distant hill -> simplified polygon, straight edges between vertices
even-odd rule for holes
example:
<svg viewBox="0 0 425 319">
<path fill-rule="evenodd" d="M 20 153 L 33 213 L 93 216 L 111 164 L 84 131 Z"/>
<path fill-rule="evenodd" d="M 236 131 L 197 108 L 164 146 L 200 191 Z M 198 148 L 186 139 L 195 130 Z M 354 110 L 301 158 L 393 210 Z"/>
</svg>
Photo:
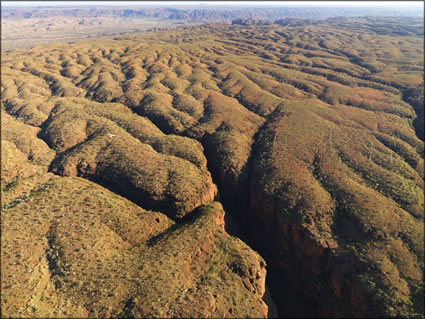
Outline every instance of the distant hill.
<svg viewBox="0 0 425 319">
<path fill-rule="evenodd" d="M 178 6 L 170 7 L 140 6 L 98 6 L 60 7 L 56 6 L 22 7 L 3 6 L 1 11 L 2 25 L 1 42 L 3 51 L 18 48 L 27 49 L 39 44 L 57 42 L 67 43 L 84 38 L 107 37 L 171 28 L 181 25 L 188 25 L 201 24 L 206 22 L 237 23 L 250 24 L 254 23 L 269 24 L 273 22 L 283 25 L 292 26 L 324 20 L 330 18 L 368 16 L 390 16 L 416 18 L 423 18 L 423 12 L 413 7 L 379 7 L 373 10 L 369 8 L 353 7 L 290 7 L 240 6 L 236 7 L 228 6 L 210 6 Z"/>
<path fill-rule="evenodd" d="M 189 20 L 204 21 L 241 19 L 269 19 L 294 18 L 325 19 L 329 17 L 382 16 L 410 16 L 423 17 L 423 11 L 417 8 L 407 7 L 376 7 L 372 11 L 370 7 L 313 7 L 303 6 L 287 7 L 245 6 L 242 5 L 233 7 L 229 6 L 224 7 L 213 6 L 187 7 L 158 7 L 148 6 L 142 7 L 138 6 L 118 7 L 105 6 L 63 7 L 2 7 L 1 18 L 3 19 L 40 18 L 59 17 L 77 17 L 81 18 L 98 17 L 143 18 L 154 18 L 180 20 Z"/>
</svg>

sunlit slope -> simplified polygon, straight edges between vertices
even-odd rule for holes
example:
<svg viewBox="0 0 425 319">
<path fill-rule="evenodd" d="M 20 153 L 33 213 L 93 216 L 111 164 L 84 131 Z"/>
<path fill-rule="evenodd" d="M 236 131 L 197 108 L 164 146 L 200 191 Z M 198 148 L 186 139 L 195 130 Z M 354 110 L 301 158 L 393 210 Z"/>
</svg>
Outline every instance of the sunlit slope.
<svg viewBox="0 0 425 319">
<path fill-rule="evenodd" d="M 61 177 L 48 172 L 48 164 L 55 154 L 42 139 L 37 138 L 38 129 L 13 118 L 2 110 L 2 247 L 1 256 L 2 316 L 67 318 L 72 317 L 110 316 L 161 317 L 169 316 L 186 317 L 190 316 L 203 317 L 212 316 L 263 317 L 267 316 L 267 307 L 261 298 L 265 291 L 265 261 L 239 239 L 229 236 L 224 230 L 224 213 L 221 204 L 207 199 L 201 199 L 203 205 L 192 212 L 196 217 L 188 222 L 176 224 L 163 213 L 146 210 L 97 184 L 78 177 Z M 167 206 L 166 212 L 173 211 L 177 220 L 179 210 Z M 161 143 L 162 133 L 157 129 L 159 147 L 167 143 Z M 184 174 L 190 184 L 190 171 Z M 146 157 L 150 155 L 141 151 L 139 155 Z M 181 190 L 184 186 L 173 186 Z"/>
<path fill-rule="evenodd" d="M 213 313 L 222 318 L 229 312 L 238 317 L 265 317 L 267 308 L 260 298 L 264 294 L 265 262 L 241 241 L 229 236 L 223 229 L 223 210 L 218 202 L 197 210 L 198 217 L 195 222 L 174 227 L 173 222 L 161 213 L 145 210 L 97 185 L 79 178 L 59 178 L 55 177 L 42 184 L 21 201 L 17 201 L 3 210 L 2 221 L 4 228 L 2 232 L 2 311 L 5 316 L 57 317 L 124 316 L 180 316 L 209 316 Z"/>
<path fill-rule="evenodd" d="M 418 93 L 423 89 L 423 35 L 420 22 L 392 19 L 382 20 L 336 19 L 324 22 L 265 26 L 211 25 L 110 40 L 86 41 L 68 45 L 51 45 L 26 51 L 17 50 L 2 54 L 2 104 L 6 113 L 2 118 L 2 190 L 5 207 L 15 215 L 24 213 L 29 194 L 53 175 L 65 194 L 68 183 L 89 183 L 74 176 L 83 177 L 108 189 L 107 199 L 115 192 L 146 210 L 157 211 L 178 222 L 193 215 L 193 227 L 200 223 L 202 207 L 220 198 L 237 218 L 249 223 L 249 238 L 269 263 L 285 272 L 319 314 L 329 316 L 390 316 L 423 313 L 424 145 L 420 138 L 421 99 Z M 127 296 L 127 310 L 142 315 L 174 315 L 148 308 L 153 302 L 136 301 Z M 264 306 L 259 303 L 251 310 L 226 309 L 226 316 L 264 315 Z M 94 299 L 79 301 L 82 313 L 94 309 L 104 315 L 117 314 L 118 305 L 111 310 L 92 306 Z M 222 316 L 221 307 L 211 308 L 205 312 L 186 313 L 185 307 L 172 311 L 181 316 Z M 79 296 L 79 289 L 66 286 L 56 287 L 58 293 Z M 197 291 L 196 300 L 211 300 L 210 306 L 220 299 Z M 142 252 L 149 261 L 156 252 L 153 247 Z M 93 283 L 96 279 L 87 275 L 82 282 Z M 248 294 L 254 299 L 263 296 L 261 292 Z M 235 291 L 252 290 L 236 284 Z M 17 310 L 9 307 L 5 314 L 14 315 Z M 213 226 L 212 236 L 223 236 Z M 193 247 L 188 243 L 183 250 L 189 253 Z M 213 251 L 211 263 L 221 254 Z M 127 249 L 129 261 L 136 257 Z M 118 284 L 129 289 L 125 279 Z M 165 249 L 172 244 L 160 241 Z M 75 240 L 91 242 L 90 237 Z M 124 263 L 132 272 L 138 269 Z M 52 201 L 46 200 L 43 205 L 53 205 Z M 46 239 L 46 231 L 37 237 Z"/>
</svg>

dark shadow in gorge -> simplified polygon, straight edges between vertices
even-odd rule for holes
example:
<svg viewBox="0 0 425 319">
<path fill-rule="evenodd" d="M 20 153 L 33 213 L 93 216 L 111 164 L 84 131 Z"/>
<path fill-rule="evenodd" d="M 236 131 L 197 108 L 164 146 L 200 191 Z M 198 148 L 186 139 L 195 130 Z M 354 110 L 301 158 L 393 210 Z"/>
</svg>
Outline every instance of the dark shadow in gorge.
<svg viewBox="0 0 425 319">
<path fill-rule="evenodd" d="M 424 87 L 420 86 L 416 88 L 411 88 L 404 91 L 402 98 L 403 100 L 411 105 L 415 111 L 417 116 L 413 121 L 413 124 L 417 137 L 423 141 L 425 137 L 424 130 Z"/>
<path fill-rule="evenodd" d="M 282 270 L 274 268 L 272 265 L 267 265 L 267 271 L 266 284 L 269 289 L 277 310 L 275 318 L 316 318 L 320 316 L 314 310 L 314 305 L 307 301 L 306 300 L 299 288 L 292 285 L 290 280 Z M 273 319 L 273 315 L 269 310 L 269 317 Z"/>
<path fill-rule="evenodd" d="M 313 318 L 317 316 L 309 302 L 305 298 L 299 288 L 294 287 L 290 280 L 281 269 L 273 265 L 273 261 L 265 255 L 264 248 L 259 246 L 255 241 L 255 236 L 250 232 L 249 221 L 249 187 L 251 172 L 251 163 L 254 152 L 252 150 L 246 163 L 243 168 L 238 181 L 230 182 L 229 178 L 220 171 L 219 165 L 212 160 L 216 152 L 208 143 L 208 136 L 204 136 L 201 142 L 204 148 L 204 152 L 207 159 L 207 166 L 212 176 L 213 182 L 218 186 L 218 199 L 221 203 L 225 211 L 225 230 L 231 235 L 239 238 L 260 254 L 265 259 L 267 264 L 266 287 L 266 293 L 263 299 L 266 303 L 269 309 L 268 316 L 271 318 Z M 295 260 L 293 267 L 297 267 Z"/>
</svg>

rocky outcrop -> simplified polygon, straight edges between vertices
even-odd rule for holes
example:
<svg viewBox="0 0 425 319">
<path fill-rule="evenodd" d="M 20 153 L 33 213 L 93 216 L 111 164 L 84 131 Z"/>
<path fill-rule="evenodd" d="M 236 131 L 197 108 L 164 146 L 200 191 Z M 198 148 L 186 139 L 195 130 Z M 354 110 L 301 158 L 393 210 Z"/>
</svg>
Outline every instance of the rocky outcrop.
<svg viewBox="0 0 425 319">
<path fill-rule="evenodd" d="M 62 160 L 68 161 L 61 176 L 48 173 L 45 161 L 36 161 L 41 154 L 44 159 L 54 156 L 45 142 L 35 136 L 39 129 L 18 122 L 7 114 L 3 114 L 4 131 L 2 145 L 2 157 L 8 161 L 1 166 L 8 174 L 2 174 L 2 226 L 1 258 L 2 288 L 2 315 L 66 318 L 98 316 L 117 317 L 247 317 L 266 318 L 267 306 L 262 300 L 265 290 L 266 264 L 263 258 L 238 239 L 225 233 L 224 211 L 220 203 L 211 201 L 217 191 L 214 183 L 198 199 L 183 223 L 176 224 L 162 212 L 148 211 L 99 185 L 79 177 L 71 177 L 75 172 L 95 169 L 99 162 L 91 162 L 86 151 L 84 159 L 89 165 L 72 168 L 72 154 Z M 56 126 L 57 136 L 52 128 L 62 121 L 54 117 L 43 127 L 49 134 L 47 140 L 51 145 L 57 142 L 63 132 Z M 76 146 L 68 144 L 55 144 L 59 153 L 77 149 L 86 142 L 102 146 L 102 140 L 80 141 Z M 165 152 L 174 152 L 176 148 L 160 140 L 166 136 L 154 135 L 155 145 Z M 115 131 L 115 137 L 106 136 L 106 142 L 116 137 L 127 138 Z M 148 122 L 139 129 L 144 129 L 147 137 Z M 58 106 L 57 110 L 65 116 L 66 112 Z M 204 167 L 205 163 L 201 162 L 193 167 Z"/>
<path fill-rule="evenodd" d="M 233 25 L 252 26 L 270 25 L 273 24 L 269 21 L 264 20 L 246 19 L 235 19 L 237 20 L 232 20 L 231 24 Z"/>
<path fill-rule="evenodd" d="M 304 19 L 286 18 L 287 19 L 282 19 L 276 20 L 272 23 L 277 24 L 283 26 L 295 27 L 304 26 L 310 24 L 310 25 L 314 23 L 314 20 Z"/>
<path fill-rule="evenodd" d="M 95 184 L 80 178 L 53 177 L 15 205 L 2 210 L 2 223 L 9 226 L 2 231 L 2 314 L 43 317 L 89 317 L 95 315 L 104 317 L 174 317 L 267 317 L 267 307 L 261 299 L 265 290 L 266 265 L 263 259 L 240 240 L 230 236 L 224 230 L 224 211 L 219 203 L 203 206 L 196 211 L 193 219 L 183 224 L 175 224 L 162 213 L 147 211 Z M 45 199 L 49 199 L 49 206 L 45 205 Z"/>
<path fill-rule="evenodd" d="M 166 136 L 148 120 L 130 113 L 124 105 L 112 104 L 106 110 L 103 104 L 75 99 L 72 105 L 68 101 L 58 102 L 56 109 L 44 126 L 41 134 L 48 143 L 61 152 L 49 167 L 54 173 L 66 176 L 82 176 L 98 182 L 148 209 L 158 210 L 178 219 L 205 203 L 211 202 L 215 197 L 216 189 L 206 168 L 206 162 L 201 144 L 187 138 L 175 136 Z"/>
</svg>

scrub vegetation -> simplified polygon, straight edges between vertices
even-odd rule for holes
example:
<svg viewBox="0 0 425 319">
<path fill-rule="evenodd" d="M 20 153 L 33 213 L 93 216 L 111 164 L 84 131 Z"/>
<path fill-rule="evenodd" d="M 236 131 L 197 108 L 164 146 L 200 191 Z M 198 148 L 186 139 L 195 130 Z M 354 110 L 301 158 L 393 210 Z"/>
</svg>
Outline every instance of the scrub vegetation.
<svg viewBox="0 0 425 319">
<path fill-rule="evenodd" d="M 317 21 L 290 19 L 267 24 L 250 21 L 195 26 L 110 39 L 83 40 L 72 44 L 41 45 L 28 50 L 15 49 L 1 54 L 2 160 L 1 189 L 2 194 L 1 307 L 3 317 L 266 317 L 268 308 L 264 302 L 266 263 L 283 274 L 303 297 L 299 302 L 311 305 L 313 316 L 420 317 L 424 312 L 424 178 L 423 99 L 424 74 L 423 23 L 422 19 L 400 18 L 333 18 Z M 297 315 L 278 293 L 287 283 L 276 281 L 270 289 L 280 315 Z M 240 235 L 254 250 L 224 230 L 224 210 L 240 227 Z"/>
</svg>

